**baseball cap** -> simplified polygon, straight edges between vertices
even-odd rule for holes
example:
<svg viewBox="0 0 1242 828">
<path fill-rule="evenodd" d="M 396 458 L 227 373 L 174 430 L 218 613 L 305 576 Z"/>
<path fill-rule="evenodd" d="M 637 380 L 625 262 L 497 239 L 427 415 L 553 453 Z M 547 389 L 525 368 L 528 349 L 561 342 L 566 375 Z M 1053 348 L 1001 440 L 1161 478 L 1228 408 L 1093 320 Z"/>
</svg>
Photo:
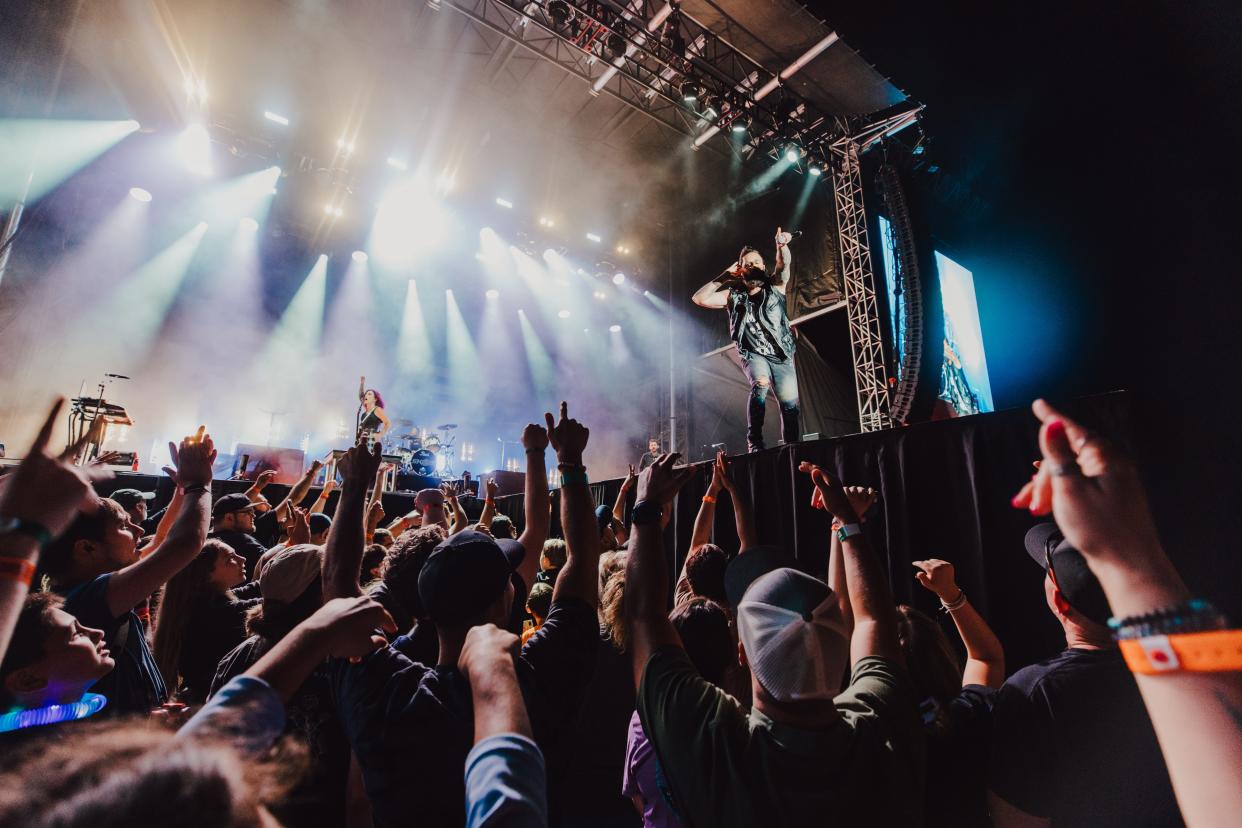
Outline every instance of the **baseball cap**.
<svg viewBox="0 0 1242 828">
<path fill-rule="evenodd" d="M 225 495 L 218 499 L 212 507 L 212 519 L 217 520 L 228 514 L 246 509 L 252 509 L 254 505 L 245 494 L 236 493 Z"/>
<path fill-rule="evenodd" d="M 499 544 L 489 536 L 474 530 L 465 530 L 450 537 L 438 544 L 423 566 L 418 578 L 418 592 L 426 614 L 434 622 L 447 624 L 461 624 L 474 621 L 503 594 L 513 570 Z"/>
<path fill-rule="evenodd" d="M 526 550 L 524 546 L 520 541 L 510 538 L 497 538 L 495 541 L 508 562 L 511 569 L 516 571 L 525 558 Z"/>
<path fill-rule="evenodd" d="M 324 513 L 315 512 L 308 516 L 308 527 L 311 534 L 314 535 L 328 531 L 332 525 L 332 521 L 331 517 Z"/>
<path fill-rule="evenodd" d="M 261 571 L 259 578 L 259 588 L 263 599 L 285 603 L 290 603 L 299 598 L 320 574 L 324 547 L 311 544 L 298 544 L 281 550 L 268 561 Z"/>
<path fill-rule="evenodd" d="M 1080 552 L 1071 546 L 1054 522 L 1044 522 L 1032 527 L 1025 536 L 1025 548 L 1033 560 L 1047 572 L 1049 554 L 1052 562 L 1053 578 L 1058 589 L 1072 607 L 1090 620 L 1101 625 L 1106 624 L 1112 613 L 1103 590 Z"/>
<path fill-rule="evenodd" d="M 124 488 L 113 491 L 108 497 L 118 503 L 127 510 L 134 507 L 141 501 L 150 501 L 155 499 L 156 495 L 154 492 L 144 492 L 137 489 L 129 488 Z"/>
<path fill-rule="evenodd" d="M 595 514 L 598 532 L 601 536 L 607 528 L 611 525 L 613 519 L 612 514 L 612 509 L 606 505 L 602 504 L 596 507 Z"/>
<path fill-rule="evenodd" d="M 760 545 L 742 551 L 730 561 L 726 569 L 724 579 L 726 596 L 731 607 L 738 607 L 746 590 L 758 578 L 778 568 L 791 566 L 793 561 L 780 547 L 769 545 Z"/>
<path fill-rule="evenodd" d="M 844 624 L 836 596 L 826 583 L 790 567 L 780 567 L 755 579 L 746 591 L 737 609 L 738 630 L 751 671 L 762 687 L 778 701 L 831 700 L 838 694 L 849 658 L 849 635 Z"/>
</svg>

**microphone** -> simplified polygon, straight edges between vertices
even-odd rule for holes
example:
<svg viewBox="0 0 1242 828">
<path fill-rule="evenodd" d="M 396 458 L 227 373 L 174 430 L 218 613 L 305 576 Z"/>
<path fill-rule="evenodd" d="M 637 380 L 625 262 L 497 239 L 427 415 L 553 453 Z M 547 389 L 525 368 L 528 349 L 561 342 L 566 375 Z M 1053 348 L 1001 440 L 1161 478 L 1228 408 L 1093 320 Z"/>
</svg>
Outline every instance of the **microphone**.
<svg viewBox="0 0 1242 828">
<path fill-rule="evenodd" d="M 103 376 L 107 377 L 127 380 L 131 379 L 129 376 L 111 373 L 107 373 Z"/>
<path fill-rule="evenodd" d="M 803 231 L 799 230 L 792 231 L 788 231 L 792 238 L 795 239 L 799 238 L 803 235 Z"/>
</svg>

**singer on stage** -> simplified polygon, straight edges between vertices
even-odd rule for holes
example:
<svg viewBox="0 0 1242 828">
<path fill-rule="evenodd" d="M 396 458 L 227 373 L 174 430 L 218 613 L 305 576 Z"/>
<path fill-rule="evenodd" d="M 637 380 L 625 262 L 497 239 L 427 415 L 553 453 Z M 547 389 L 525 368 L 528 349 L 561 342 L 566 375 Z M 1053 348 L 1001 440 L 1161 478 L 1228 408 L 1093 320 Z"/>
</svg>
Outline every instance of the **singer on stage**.
<svg viewBox="0 0 1242 828">
<path fill-rule="evenodd" d="M 747 438 L 749 452 L 764 450 L 763 426 L 767 396 L 770 390 L 775 392 L 782 415 L 782 443 L 794 443 L 800 439 L 798 386 L 794 363 L 795 342 L 787 313 L 785 292 L 790 273 L 791 258 L 788 244 L 794 236 L 777 227 L 775 262 L 770 275 L 760 253 L 751 246 L 743 247 L 736 263 L 695 293 L 691 300 L 701 307 L 728 310 L 730 335 L 737 349 L 751 387 L 747 411 Z"/>
<path fill-rule="evenodd" d="M 391 428 L 391 421 L 384 410 L 383 398 L 377 390 L 365 388 L 365 376 L 360 378 L 359 395 L 360 405 L 356 433 L 356 440 L 361 438 L 365 434 L 375 441 L 382 441 L 383 437 Z"/>
</svg>

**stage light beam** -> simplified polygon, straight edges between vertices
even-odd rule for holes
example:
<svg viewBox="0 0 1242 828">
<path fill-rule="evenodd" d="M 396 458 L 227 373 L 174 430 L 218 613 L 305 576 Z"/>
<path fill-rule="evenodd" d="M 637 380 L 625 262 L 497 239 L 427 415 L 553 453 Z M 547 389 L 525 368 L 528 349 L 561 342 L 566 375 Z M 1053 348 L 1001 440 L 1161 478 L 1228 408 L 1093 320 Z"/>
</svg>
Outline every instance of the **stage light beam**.
<svg viewBox="0 0 1242 828">
<path fill-rule="evenodd" d="M 264 118 L 269 121 L 284 126 L 288 126 L 290 122 L 287 117 L 271 111 L 264 111 Z"/>
<path fill-rule="evenodd" d="M 130 197 L 142 203 L 149 203 L 152 199 L 152 194 L 145 189 L 138 187 L 132 187 L 129 191 Z"/>
</svg>

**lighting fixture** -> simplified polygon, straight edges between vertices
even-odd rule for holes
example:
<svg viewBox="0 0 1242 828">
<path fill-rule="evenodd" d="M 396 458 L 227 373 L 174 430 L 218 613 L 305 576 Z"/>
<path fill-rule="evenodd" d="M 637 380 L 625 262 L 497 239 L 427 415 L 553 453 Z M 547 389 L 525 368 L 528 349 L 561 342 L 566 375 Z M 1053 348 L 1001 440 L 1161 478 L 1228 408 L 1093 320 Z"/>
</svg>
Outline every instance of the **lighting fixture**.
<svg viewBox="0 0 1242 828">
<path fill-rule="evenodd" d="M 799 157 L 797 150 L 793 149 L 787 149 L 785 153 L 785 159 L 790 163 L 796 163 Z"/>
<path fill-rule="evenodd" d="M 595 291 L 593 295 L 598 300 L 604 300 L 607 298 L 607 294 L 601 291 Z"/>
<path fill-rule="evenodd" d="M 129 190 L 129 195 L 136 200 L 145 203 L 152 201 L 152 194 L 148 191 L 139 187 L 134 187 Z"/>
<path fill-rule="evenodd" d="M 512 202 L 504 198 L 498 197 L 494 200 L 496 204 L 507 209 L 512 209 L 514 205 Z"/>
<path fill-rule="evenodd" d="M 356 148 L 354 143 L 342 137 L 337 140 L 337 148 L 343 152 L 347 156 L 352 155 Z"/>
<path fill-rule="evenodd" d="M 539 224 L 544 227 L 551 228 L 555 226 L 555 223 L 553 219 L 546 217 L 541 217 L 539 220 Z"/>
<path fill-rule="evenodd" d="M 692 81 L 685 81 L 678 87 L 678 91 L 684 103 L 689 104 L 693 104 L 697 103 L 699 92 L 698 88 Z"/>
<path fill-rule="evenodd" d="M 810 175 L 816 177 L 821 176 L 822 172 L 821 168 L 817 165 L 811 165 L 808 171 Z"/>
<path fill-rule="evenodd" d="M 609 331 L 612 333 L 617 333 L 621 332 L 622 328 L 619 324 L 614 324 L 609 327 Z"/>
<path fill-rule="evenodd" d="M 562 319 L 566 319 L 570 317 L 570 311 L 566 309 L 563 309 L 558 312 L 558 317 Z"/>
<path fill-rule="evenodd" d="M 407 162 L 397 157 L 388 157 L 387 162 L 388 166 L 401 171 L 405 171 L 409 168 Z"/>
<path fill-rule="evenodd" d="M 271 111 L 264 111 L 264 119 L 283 126 L 289 126 L 289 120 L 287 117 Z"/>
<path fill-rule="evenodd" d="M 731 131 L 735 134 L 739 134 L 747 132 L 753 120 L 748 116 L 739 116 L 732 122 Z"/>
<path fill-rule="evenodd" d="M 498 299 L 500 295 L 499 291 L 495 289 L 488 289 L 485 294 L 488 299 Z"/>
<path fill-rule="evenodd" d="M 620 286 L 625 282 L 626 278 L 625 274 L 621 272 L 617 272 L 612 278 L 613 284 Z"/>
<path fill-rule="evenodd" d="M 594 242 L 599 243 L 602 241 L 602 237 L 597 234 L 590 232 L 586 233 L 586 238 Z"/>
<path fill-rule="evenodd" d="M 365 263 L 368 259 L 368 254 L 361 250 L 357 250 L 352 253 L 352 261 L 359 263 Z"/>
</svg>

